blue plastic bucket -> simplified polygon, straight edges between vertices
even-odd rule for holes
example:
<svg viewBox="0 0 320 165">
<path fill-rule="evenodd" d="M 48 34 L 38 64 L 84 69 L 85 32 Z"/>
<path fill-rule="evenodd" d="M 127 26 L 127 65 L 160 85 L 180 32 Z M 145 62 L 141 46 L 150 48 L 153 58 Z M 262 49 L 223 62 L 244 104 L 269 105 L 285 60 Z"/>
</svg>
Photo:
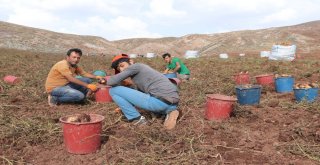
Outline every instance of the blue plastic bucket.
<svg viewBox="0 0 320 165">
<path fill-rule="evenodd" d="M 175 73 L 166 73 L 168 74 L 163 74 L 168 78 L 177 78 L 177 74 Z"/>
<path fill-rule="evenodd" d="M 249 88 L 245 87 L 245 85 L 237 85 L 236 88 L 236 92 L 238 101 L 240 105 L 250 105 L 259 104 L 260 100 L 261 92 L 261 85 L 253 85 Z"/>
<path fill-rule="evenodd" d="M 98 76 L 104 77 L 107 76 L 106 72 L 102 70 L 95 70 L 93 73 L 93 75 Z"/>
<path fill-rule="evenodd" d="M 318 96 L 318 92 L 319 88 L 310 88 L 306 89 L 293 89 L 294 91 L 294 93 L 296 101 L 300 102 L 303 101 L 312 102 L 316 100 Z"/>
<path fill-rule="evenodd" d="M 276 92 L 280 93 L 284 93 L 291 92 L 293 91 L 294 79 L 293 77 L 279 77 L 275 79 L 275 84 Z"/>
</svg>

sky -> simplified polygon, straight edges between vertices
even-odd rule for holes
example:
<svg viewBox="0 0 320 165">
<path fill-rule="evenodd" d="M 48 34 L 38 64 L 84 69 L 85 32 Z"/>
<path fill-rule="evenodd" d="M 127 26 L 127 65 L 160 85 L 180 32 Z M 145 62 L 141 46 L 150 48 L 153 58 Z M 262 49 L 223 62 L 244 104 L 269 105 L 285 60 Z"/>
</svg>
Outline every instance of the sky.
<svg viewBox="0 0 320 165">
<path fill-rule="evenodd" d="M 26 26 L 44 29 L 57 32 L 84 35 L 90 35 L 102 37 L 108 40 L 117 40 L 131 38 L 149 38 L 172 37 L 179 37 L 191 34 L 210 34 L 242 30 L 251 30 L 293 25 L 311 21 L 320 20 L 320 0 L 0 0 L 0 21 L 8 22 Z"/>
</svg>

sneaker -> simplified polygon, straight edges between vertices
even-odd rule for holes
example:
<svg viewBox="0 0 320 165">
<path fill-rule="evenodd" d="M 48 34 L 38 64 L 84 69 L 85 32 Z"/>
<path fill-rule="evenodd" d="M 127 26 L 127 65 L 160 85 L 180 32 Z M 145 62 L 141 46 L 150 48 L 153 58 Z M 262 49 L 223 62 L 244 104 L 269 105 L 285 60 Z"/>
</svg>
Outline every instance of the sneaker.
<svg viewBox="0 0 320 165">
<path fill-rule="evenodd" d="M 58 103 L 57 102 L 51 95 L 48 95 L 48 103 L 50 107 L 54 107 L 57 106 Z"/>
<path fill-rule="evenodd" d="M 133 125 L 147 125 L 148 123 L 148 122 L 144 116 L 141 116 L 137 119 L 133 120 Z"/>
<path fill-rule="evenodd" d="M 169 112 L 166 116 L 164 123 L 164 125 L 165 129 L 170 130 L 174 128 L 176 124 L 178 116 L 179 116 L 179 112 L 178 110 L 174 110 L 174 111 Z"/>
</svg>

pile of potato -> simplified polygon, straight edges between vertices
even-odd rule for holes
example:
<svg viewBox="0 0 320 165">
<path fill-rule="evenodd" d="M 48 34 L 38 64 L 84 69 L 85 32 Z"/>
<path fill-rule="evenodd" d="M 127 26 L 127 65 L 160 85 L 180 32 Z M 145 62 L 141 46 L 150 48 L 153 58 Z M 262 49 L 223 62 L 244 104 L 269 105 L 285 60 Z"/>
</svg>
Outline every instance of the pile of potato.
<svg viewBox="0 0 320 165">
<path fill-rule="evenodd" d="M 242 71 L 238 74 L 248 74 L 250 72 L 246 71 Z"/>
<path fill-rule="evenodd" d="M 318 84 L 314 83 L 298 83 L 294 85 L 294 89 L 306 89 L 313 88 L 317 88 L 320 86 Z"/>
<path fill-rule="evenodd" d="M 284 42 L 280 42 L 274 43 L 277 45 L 287 46 L 291 46 L 292 44 L 288 41 L 282 41 Z"/>
<path fill-rule="evenodd" d="M 251 84 L 246 84 L 241 86 L 243 88 L 252 88 L 254 86 Z"/>
<path fill-rule="evenodd" d="M 83 113 L 82 114 L 78 114 L 73 116 L 68 117 L 66 120 L 68 122 L 79 123 L 90 122 L 91 120 L 90 115 Z"/>
<path fill-rule="evenodd" d="M 292 77 L 292 75 L 284 74 L 275 74 L 275 78 L 282 77 Z"/>
</svg>

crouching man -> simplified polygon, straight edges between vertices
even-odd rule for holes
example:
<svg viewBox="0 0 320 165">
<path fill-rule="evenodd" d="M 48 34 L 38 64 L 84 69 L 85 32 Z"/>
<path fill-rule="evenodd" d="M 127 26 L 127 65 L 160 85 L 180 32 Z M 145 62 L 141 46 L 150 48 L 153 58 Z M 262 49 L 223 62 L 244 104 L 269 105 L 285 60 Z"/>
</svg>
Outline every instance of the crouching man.
<svg viewBox="0 0 320 165">
<path fill-rule="evenodd" d="M 177 119 L 179 115 L 177 108 L 179 101 L 179 97 L 177 89 L 163 74 L 155 70 L 147 65 L 140 63 L 130 63 L 130 59 L 125 55 L 118 55 L 113 58 L 112 63 L 112 67 L 118 74 L 110 77 L 107 82 L 107 85 L 112 86 L 109 92 L 114 101 L 120 108 L 128 120 L 133 122 L 134 125 L 147 124 L 146 118 L 139 113 L 135 107 L 141 108 L 147 111 L 160 114 L 165 114 L 166 118 L 164 122 L 164 127 L 169 130 L 174 128 L 176 124 Z M 138 90 L 123 86 L 118 86 L 121 82 L 130 77 L 135 86 Z"/>
<path fill-rule="evenodd" d="M 80 61 L 82 54 L 82 50 L 75 48 L 68 50 L 66 58 L 65 59 L 55 64 L 51 69 L 47 77 L 45 85 L 46 91 L 48 94 L 48 100 L 49 106 L 55 106 L 61 103 L 78 103 L 83 101 L 89 91 L 96 91 L 98 86 L 91 84 L 92 80 L 89 78 L 100 79 L 102 78 L 86 72 L 81 68 L 77 65 Z M 81 75 L 83 78 L 75 78 L 76 75 Z"/>
</svg>

